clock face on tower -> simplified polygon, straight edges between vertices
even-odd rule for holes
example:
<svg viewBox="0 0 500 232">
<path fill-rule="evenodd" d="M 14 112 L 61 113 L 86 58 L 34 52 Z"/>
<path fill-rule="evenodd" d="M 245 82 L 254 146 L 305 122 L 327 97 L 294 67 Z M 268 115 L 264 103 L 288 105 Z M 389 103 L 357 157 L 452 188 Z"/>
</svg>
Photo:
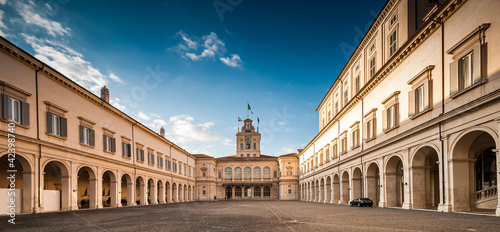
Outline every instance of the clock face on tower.
<svg viewBox="0 0 500 232">
<path fill-rule="evenodd" d="M 246 136 L 246 138 L 245 138 L 247 142 L 251 141 L 251 137 L 250 136 Z"/>
</svg>

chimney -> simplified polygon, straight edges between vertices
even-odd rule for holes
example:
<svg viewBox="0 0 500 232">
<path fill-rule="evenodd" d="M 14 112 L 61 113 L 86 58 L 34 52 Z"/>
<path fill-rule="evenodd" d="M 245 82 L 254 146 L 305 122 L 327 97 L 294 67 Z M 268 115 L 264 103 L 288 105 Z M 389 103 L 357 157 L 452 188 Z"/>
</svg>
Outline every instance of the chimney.
<svg viewBox="0 0 500 232">
<path fill-rule="evenodd" d="M 101 88 L 101 99 L 107 102 L 108 104 L 109 102 L 109 90 L 105 87 L 107 86 L 105 86 Z"/>
<path fill-rule="evenodd" d="M 160 135 L 163 137 L 165 137 L 165 131 L 163 127 L 160 129 Z"/>
</svg>

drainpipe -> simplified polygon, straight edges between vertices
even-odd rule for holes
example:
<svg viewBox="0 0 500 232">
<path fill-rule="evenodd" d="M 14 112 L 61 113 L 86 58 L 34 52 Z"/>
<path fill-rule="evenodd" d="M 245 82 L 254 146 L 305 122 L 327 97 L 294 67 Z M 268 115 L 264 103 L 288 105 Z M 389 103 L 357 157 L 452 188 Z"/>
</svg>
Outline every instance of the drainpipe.
<svg viewBox="0 0 500 232">
<path fill-rule="evenodd" d="M 36 114 L 37 124 L 36 122 L 37 128 L 37 141 L 40 142 L 39 118 L 39 102 L 38 83 L 38 72 L 42 70 L 43 70 L 45 65 L 42 62 L 42 67 L 41 67 L 35 71 L 36 97 Z M 38 211 L 41 209 L 41 189 L 40 191 L 41 185 L 41 179 L 39 175 L 38 182 L 38 207 Z M 39 142 L 38 147 L 38 151 L 39 155 L 38 160 L 38 166 L 39 174 L 42 173 L 40 169 L 41 169 L 41 158 L 42 154 L 41 149 L 41 145 Z M 35 213 L 40 213 L 38 212 L 37 212 L 35 209 Z"/>
<path fill-rule="evenodd" d="M 441 112 L 439 116 L 439 117 L 443 117 L 445 112 L 444 97 L 444 83 L 445 79 L 444 68 L 445 63 L 444 60 L 444 22 L 443 20 L 439 21 L 438 21 L 434 19 L 431 20 L 441 25 L 441 34 L 442 32 L 441 40 L 441 68 L 442 66 L 441 79 L 442 83 L 441 84 Z M 445 163 L 444 158 L 444 151 L 445 147 L 444 140 L 442 136 L 442 120 L 439 124 L 439 137 L 441 144 L 441 159 L 442 181 L 442 186 L 443 206 L 446 202 L 445 197 L 445 176 L 444 167 Z"/>
</svg>

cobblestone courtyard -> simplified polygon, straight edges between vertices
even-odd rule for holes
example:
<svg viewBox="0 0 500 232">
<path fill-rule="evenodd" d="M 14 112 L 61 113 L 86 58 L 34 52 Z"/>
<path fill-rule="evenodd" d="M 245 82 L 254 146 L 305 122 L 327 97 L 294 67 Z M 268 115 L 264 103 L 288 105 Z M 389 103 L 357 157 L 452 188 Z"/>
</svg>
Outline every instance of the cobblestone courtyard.
<svg viewBox="0 0 500 232">
<path fill-rule="evenodd" d="M 427 211 L 369 207 L 358 208 L 341 205 L 320 204 L 294 201 L 290 202 L 280 201 L 224 201 L 220 202 L 196 202 L 162 205 L 115 208 L 110 208 L 98 210 L 82 210 L 78 211 L 22 215 L 16 215 L 16 225 L 8 224 L 5 216 L 0 217 L 0 230 L 7 231 L 144 231 L 294 231 L 432 231 L 500 231 L 500 218 L 488 216 L 454 213 L 444 213 Z"/>
</svg>

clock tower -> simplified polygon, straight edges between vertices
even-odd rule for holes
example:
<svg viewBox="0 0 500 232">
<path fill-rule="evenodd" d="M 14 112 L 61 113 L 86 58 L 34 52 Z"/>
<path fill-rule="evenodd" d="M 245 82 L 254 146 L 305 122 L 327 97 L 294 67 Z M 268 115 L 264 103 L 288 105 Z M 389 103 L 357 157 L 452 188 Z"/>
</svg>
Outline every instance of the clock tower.
<svg viewBox="0 0 500 232">
<path fill-rule="evenodd" d="M 252 124 L 253 121 L 248 118 L 244 120 L 244 124 L 241 128 L 236 135 L 236 142 L 237 152 L 236 157 L 260 157 L 261 152 L 260 149 L 261 134 L 255 130 L 255 128 Z"/>
</svg>

